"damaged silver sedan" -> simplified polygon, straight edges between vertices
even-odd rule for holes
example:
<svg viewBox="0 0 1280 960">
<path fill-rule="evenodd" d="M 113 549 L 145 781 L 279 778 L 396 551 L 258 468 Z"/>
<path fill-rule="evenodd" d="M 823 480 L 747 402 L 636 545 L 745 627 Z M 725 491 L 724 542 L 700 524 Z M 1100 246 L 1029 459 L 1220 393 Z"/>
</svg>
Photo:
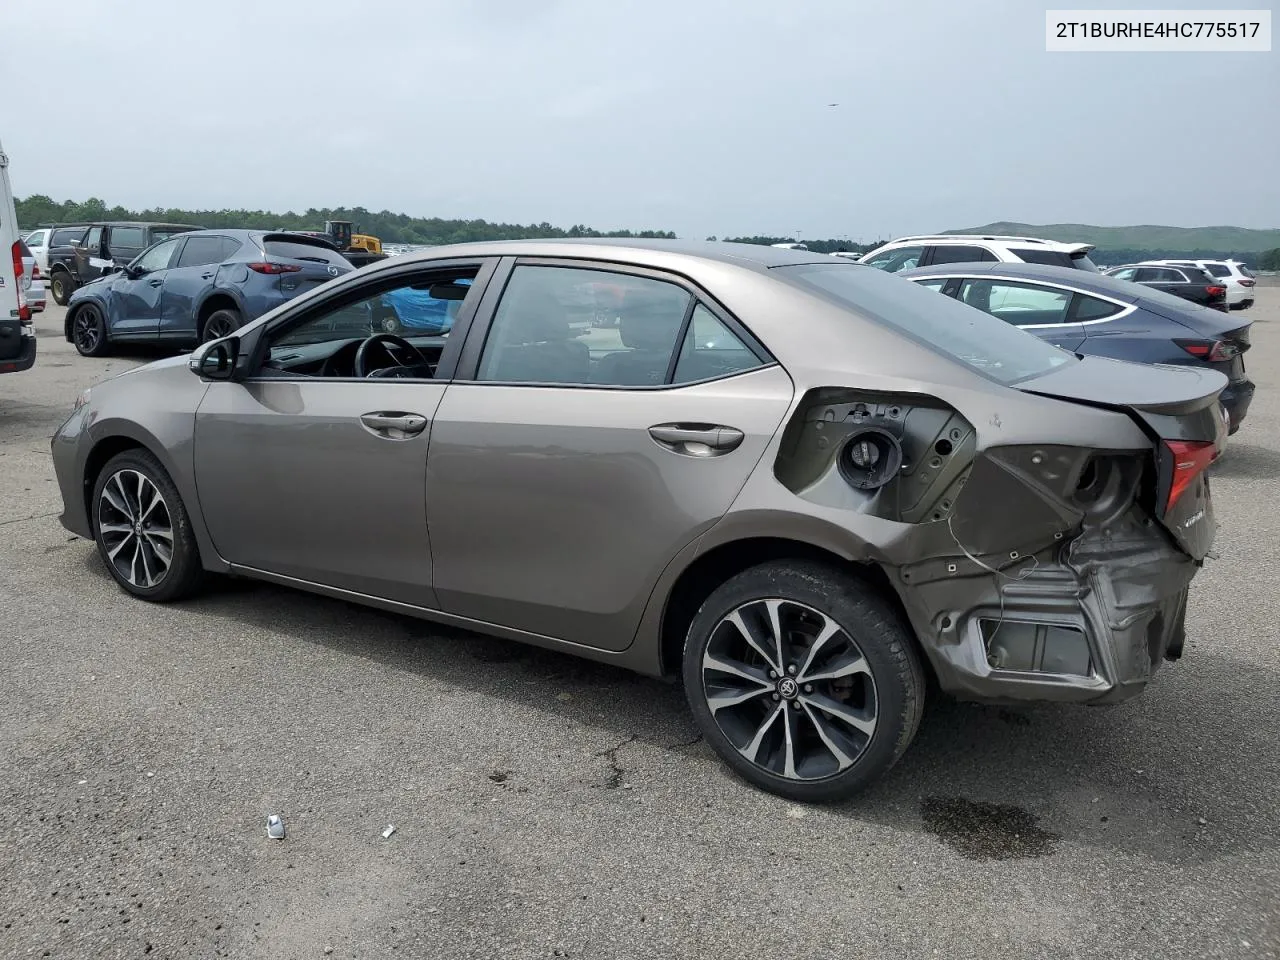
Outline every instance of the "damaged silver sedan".
<svg viewBox="0 0 1280 960">
<path fill-rule="evenodd" d="M 800 251 L 717 243 L 534 241 L 453 246 L 391 260 L 320 286 L 225 338 L 111 379 L 88 390 L 51 442 L 68 530 L 95 541 L 105 567 L 126 592 L 162 602 L 190 595 L 208 572 L 251 577 L 658 674 L 682 674 L 692 711 L 710 746 L 748 781 L 790 798 L 827 801 L 856 792 L 897 762 L 915 735 L 930 674 L 942 691 L 982 702 L 1114 702 L 1138 693 L 1183 647 L 1188 587 L 1210 550 L 1215 528 L 1206 469 L 1226 442 L 1221 373 L 1078 358 L 984 313 L 872 268 Z"/>
</svg>

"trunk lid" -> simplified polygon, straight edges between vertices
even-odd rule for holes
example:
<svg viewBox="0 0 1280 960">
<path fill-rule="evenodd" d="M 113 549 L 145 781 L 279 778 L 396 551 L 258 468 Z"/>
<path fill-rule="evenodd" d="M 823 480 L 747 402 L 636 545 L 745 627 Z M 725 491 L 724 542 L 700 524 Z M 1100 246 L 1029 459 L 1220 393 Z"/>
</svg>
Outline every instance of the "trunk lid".
<svg viewBox="0 0 1280 960">
<path fill-rule="evenodd" d="M 1215 532 L 1207 469 L 1225 445 L 1229 426 L 1218 397 L 1228 383 L 1227 376 L 1209 368 L 1130 363 L 1098 357 L 1088 357 L 1017 386 L 1025 392 L 1081 404 L 1121 411 L 1129 415 L 1151 439 L 1156 478 L 1149 508 L 1186 552 L 1199 561 L 1208 554 Z"/>
</svg>

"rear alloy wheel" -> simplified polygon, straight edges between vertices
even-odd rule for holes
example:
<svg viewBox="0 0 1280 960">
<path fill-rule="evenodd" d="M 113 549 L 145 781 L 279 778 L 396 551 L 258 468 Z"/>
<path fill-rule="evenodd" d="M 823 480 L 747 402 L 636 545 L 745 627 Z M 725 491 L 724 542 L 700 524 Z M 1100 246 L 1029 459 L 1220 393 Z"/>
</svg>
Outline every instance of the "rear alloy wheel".
<svg viewBox="0 0 1280 960">
<path fill-rule="evenodd" d="M 66 306 L 72 293 L 76 288 L 76 284 L 68 272 L 60 270 L 52 275 L 50 282 L 50 289 L 54 302 L 60 306 Z"/>
<path fill-rule="evenodd" d="M 79 354 L 86 357 L 100 357 L 106 353 L 109 345 L 103 312 L 95 304 L 87 303 L 77 310 L 72 321 L 72 340 Z"/>
<path fill-rule="evenodd" d="M 214 312 L 206 319 L 202 332 L 201 341 L 207 342 L 229 336 L 242 325 L 243 321 L 239 312 L 233 309 L 225 308 Z"/>
<path fill-rule="evenodd" d="M 94 486 L 92 512 L 95 540 L 104 563 L 116 582 L 132 595 L 159 603 L 174 600 L 192 593 L 204 573 L 188 516 L 176 488 L 156 458 L 147 451 L 136 449 L 117 455 L 105 465 Z"/>
<path fill-rule="evenodd" d="M 692 622 L 684 654 L 684 683 L 691 708 L 709 745 L 745 779 L 771 792 L 799 801 L 829 801 L 850 797 L 886 772 L 901 756 L 916 734 L 924 702 L 924 674 L 907 630 L 896 613 L 870 587 L 832 567 L 813 562 L 787 561 L 764 564 L 733 577 L 711 595 Z"/>
</svg>

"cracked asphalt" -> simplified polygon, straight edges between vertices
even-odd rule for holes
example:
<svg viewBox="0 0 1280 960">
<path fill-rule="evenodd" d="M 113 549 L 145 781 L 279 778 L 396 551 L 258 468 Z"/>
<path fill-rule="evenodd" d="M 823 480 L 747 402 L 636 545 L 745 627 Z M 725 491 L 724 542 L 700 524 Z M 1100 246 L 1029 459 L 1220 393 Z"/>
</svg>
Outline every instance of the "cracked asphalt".
<svg viewBox="0 0 1280 960">
<path fill-rule="evenodd" d="M 83 387 L 140 359 L 82 360 L 59 337 L 62 311 L 54 305 L 36 321 L 42 337 L 36 370 L 0 377 L 0 944 L 2 958 L 614 957 L 1067 958 L 1280 956 L 1280 661 L 1274 625 L 1279 621 L 1280 286 L 1261 287 L 1247 366 L 1260 388 L 1248 421 L 1214 472 L 1220 555 L 1195 581 L 1186 654 L 1140 700 L 1110 708 L 1042 707 L 1018 711 L 938 702 L 927 710 L 918 741 L 886 779 L 852 803 L 799 807 L 739 783 L 698 739 L 679 687 L 566 657 L 265 585 L 226 581 L 184 605 L 157 607 L 130 600 L 108 579 L 91 546 L 61 529 L 47 441 Z M 268 814 L 283 816 L 287 839 L 266 839 Z"/>
</svg>

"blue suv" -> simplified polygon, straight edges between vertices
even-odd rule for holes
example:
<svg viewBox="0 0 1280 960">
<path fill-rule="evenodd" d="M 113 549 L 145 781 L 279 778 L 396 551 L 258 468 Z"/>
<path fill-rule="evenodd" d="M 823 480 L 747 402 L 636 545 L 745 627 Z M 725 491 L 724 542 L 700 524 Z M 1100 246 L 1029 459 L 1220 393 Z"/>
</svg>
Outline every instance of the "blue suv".
<svg viewBox="0 0 1280 960">
<path fill-rule="evenodd" d="M 76 289 L 69 299 L 64 334 L 82 356 L 102 356 L 114 344 L 128 342 L 189 344 L 220 338 L 299 294 L 355 269 L 330 243 L 303 235 L 238 229 L 192 231 L 151 245 L 123 268 Z"/>
</svg>

